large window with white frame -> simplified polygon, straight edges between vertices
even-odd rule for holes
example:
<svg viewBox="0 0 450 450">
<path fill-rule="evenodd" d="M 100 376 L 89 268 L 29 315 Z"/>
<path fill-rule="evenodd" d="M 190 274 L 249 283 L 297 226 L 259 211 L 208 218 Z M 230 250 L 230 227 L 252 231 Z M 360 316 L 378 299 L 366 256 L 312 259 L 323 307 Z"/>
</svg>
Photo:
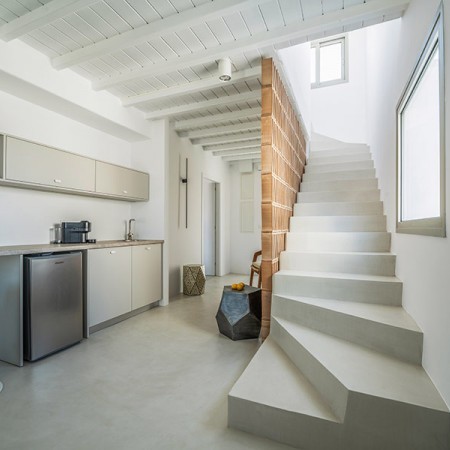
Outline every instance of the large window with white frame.
<svg viewBox="0 0 450 450">
<path fill-rule="evenodd" d="M 347 45 L 348 35 L 342 36 L 315 41 L 311 43 L 311 87 L 314 88 L 328 86 L 348 81 L 348 56 Z"/>
<path fill-rule="evenodd" d="M 397 109 L 397 127 L 398 139 L 397 146 L 398 185 L 397 232 L 445 237 L 446 233 L 445 210 L 445 164 L 444 82 L 443 15 L 441 7 L 416 65 L 399 102 Z"/>
</svg>

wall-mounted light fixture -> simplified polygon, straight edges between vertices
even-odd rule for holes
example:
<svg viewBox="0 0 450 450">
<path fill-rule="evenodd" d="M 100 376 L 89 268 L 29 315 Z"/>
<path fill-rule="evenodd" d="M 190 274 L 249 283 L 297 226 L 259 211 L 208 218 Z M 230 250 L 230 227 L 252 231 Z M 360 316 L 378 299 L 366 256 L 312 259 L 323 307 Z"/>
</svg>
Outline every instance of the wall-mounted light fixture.
<svg viewBox="0 0 450 450">
<path fill-rule="evenodd" d="M 220 58 L 218 65 L 218 69 L 219 79 L 222 81 L 226 82 L 231 80 L 232 69 L 231 62 L 230 58 L 222 58 L 221 60 Z"/>
</svg>

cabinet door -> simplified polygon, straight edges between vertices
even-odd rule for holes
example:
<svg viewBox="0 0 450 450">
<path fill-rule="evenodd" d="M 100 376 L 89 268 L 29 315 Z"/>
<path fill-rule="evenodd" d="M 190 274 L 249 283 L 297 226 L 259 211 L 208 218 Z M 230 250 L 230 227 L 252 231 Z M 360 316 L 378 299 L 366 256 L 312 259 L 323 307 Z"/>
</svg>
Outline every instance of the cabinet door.
<svg viewBox="0 0 450 450">
<path fill-rule="evenodd" d="M 95 188 L 95 160 L 48 147 L 23 140 L 14 138 L 8 136 L 6 144 L 6 179 L 16 181 L 40 185 L 51 186 L 58 188 L 67 188 L 94 192 Z"/>
<path fill-rule="evenodd" d="M 162 275 L 161 268 L 162 264 L 161 255 L 161 244 L 154 244 L 150 245 L 132 246 L 132 309 L 136 309 L 142 307 L 159 300 L 162 298 Z"/>
<path fill-rule="evenodd" d="M 90 327 L 123 314 L 131 311 L 131 247 L 119 247 L 117 248 L 95 249 L 88 251 L 88 322 Z"/>
<path fill-rule="evenodd" d="M 141 172 L 107 163 L 96 161 L 96 191 L 100 193 L 109 194 L 116 196 L 135 198 L 147 200 L 149 196 L 149 177 L 147 173 Z"/>
</svg>

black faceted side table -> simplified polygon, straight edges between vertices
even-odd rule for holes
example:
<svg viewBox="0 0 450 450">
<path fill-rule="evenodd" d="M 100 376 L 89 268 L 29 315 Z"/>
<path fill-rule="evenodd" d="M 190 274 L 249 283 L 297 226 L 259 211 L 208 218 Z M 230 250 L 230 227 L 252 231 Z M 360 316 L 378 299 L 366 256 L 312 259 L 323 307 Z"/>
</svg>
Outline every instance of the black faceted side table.
<svg viewBox="0 0 450 450">
<path fill-rule="evenodd" d="M 216 317 L 217 322 L 220 332 L 233 340 L 250 339 L 259 337 L 261 326 L 261 289 L 252 287 L 246 285 L 242 291 L 232 290 L 231 286 L 224 286 L 221 302 Z"/>
</svg>

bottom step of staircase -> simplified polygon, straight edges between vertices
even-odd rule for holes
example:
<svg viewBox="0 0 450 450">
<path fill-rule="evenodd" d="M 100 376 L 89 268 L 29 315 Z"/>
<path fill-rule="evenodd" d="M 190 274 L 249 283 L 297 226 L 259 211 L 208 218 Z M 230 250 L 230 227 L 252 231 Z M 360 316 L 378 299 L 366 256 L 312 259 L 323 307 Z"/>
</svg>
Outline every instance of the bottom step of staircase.
<svg viewBox="0 0 450 450">
<path fill-rule="evenodd" d="M 269 337 L 264 343 L 230 392 L 228 398 L 228 414 L 229 426 L 293 446 L 306 449 L 323 450 L 329 450 L 334 448 L 334 443 L 341 440 L 342 427 L 337 418 L 315 389 L 290 360 L 279 346 Z"/>
</svg>

